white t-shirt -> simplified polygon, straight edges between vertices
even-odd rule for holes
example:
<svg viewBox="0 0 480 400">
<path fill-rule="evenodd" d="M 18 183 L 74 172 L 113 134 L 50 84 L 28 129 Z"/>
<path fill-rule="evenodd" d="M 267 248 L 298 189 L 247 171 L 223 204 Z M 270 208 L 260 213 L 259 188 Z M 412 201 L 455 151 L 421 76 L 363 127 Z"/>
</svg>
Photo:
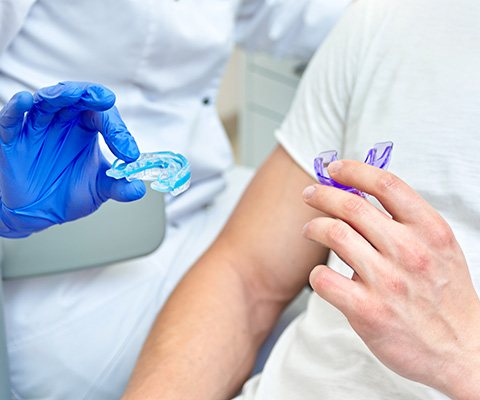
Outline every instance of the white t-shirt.
<svg viewBox="0 0 480 400">
<path fill-rule="evenodd" d="M 363 160 L 368 149 L 375 143 L 390 140 L 394 142 L 393 160 L 389 169 L 410 184 L 447 219 L 464 250 L 476 289 L 480 291 L 480 249 L 478 245 L 480 221 L 480 190 L 478 168 L 480 149 L 480 4 L 477 0 L 361 0 L 353 4 L 312 61 L 290 113 L 277 135 L 279 142 L 304 169 L 313 175 L 313 159 L 318 152 L 337 148 L 342 158 Z M 292 323 L 274 348 L 262 375 L 255 377 L 245 385 L 241 400 L 346 400 L 441 399 L 446 397 L 425 386 L 405 380 L 387 369 L 371 354 L 340 312 L 313 293 L 305 314 Z M 349 269 L 335 255 L 328 261 L 331 267 L 349 274 Z"/>
</svg>

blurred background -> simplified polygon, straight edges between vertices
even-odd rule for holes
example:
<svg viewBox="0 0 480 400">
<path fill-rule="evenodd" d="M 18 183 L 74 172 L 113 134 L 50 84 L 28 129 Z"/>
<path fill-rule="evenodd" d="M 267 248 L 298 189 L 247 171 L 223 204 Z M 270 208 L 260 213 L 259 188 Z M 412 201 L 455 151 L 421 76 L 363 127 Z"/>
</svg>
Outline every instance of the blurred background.
<svg viewBox="0 0 480 400">
<path fill-rule="evenodd" d="M 280 126 L 291 104 L 298 84 L 306 64 L 297 60 L 276 59 L 264 54 L 247 54 L 238 48 L 233 54 L 226 69 L 220 90 L 217 106 L 223 123 L 234 148 L 236 162 L 243 165 L 258 167 L 274 147 L 275 143 L 274 134 L 275 129 Z"/>
</svg>

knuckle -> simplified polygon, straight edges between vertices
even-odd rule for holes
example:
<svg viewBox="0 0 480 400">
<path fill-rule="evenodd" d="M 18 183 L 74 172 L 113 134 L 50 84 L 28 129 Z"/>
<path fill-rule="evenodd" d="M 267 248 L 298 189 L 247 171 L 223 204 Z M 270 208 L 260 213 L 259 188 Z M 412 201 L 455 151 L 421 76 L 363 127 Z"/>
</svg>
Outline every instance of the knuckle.
<svg viewBox="0 0 480 400">
<path fill-rule="evenodd" d="M 345 201 L 343 206 L 346 212 L 350 214 L 359 214 L 365 212 L 365 201 L 361 198 L 358 196 L 351 196 L 350 198 Z"/>
<path fill-rule="evenodd" d="M 422 245 L 423 241 L 414 239 L 416 238 L 403 235 L 399 235 L 395 242 L 396 250 L 395 254 L 400 264 L 406 271 L 414 273 L 426 273 L 430 270 L 432 262 L 432 258 L 427 246 Z"/>
<path fill-rule="evenodd" d="M 371 307 L 372 309 L 370 302 L 366 299 L 362 297 L 358 297 L 354 299 L 353 304 L 354 309 L 356 314 L 364 317 L 371 314 Z"/>
<path fill-rule="evenodd" d="M 421 273 L 425 273 L 429 272 L 432 262 L 430 257 L 420 248 L 416 247 L 416 248 L 408 250 L 403 253 L 403 264 L 406 265 L 408 270 L 414 272 Z"/>
<path fill-rule="evenodd" d="M 385 313 L 383 307 L 373 301 L 369 299 L 357 299 L 354 305 L 356 311 L 352 313 L 352 317 L 349 321 L 354 325 L 361 327 L 361 331 L 365 334 L 372 334 L 378 332 L 379 326 L 385 318 Z"/>
<path fill-rule="evenodd" d="M 448 248 L 452 247 L 455 242 L 455 237 L 451 228 L 445 221 L 441 220 L 438 224 L 434 224 L 435 228 L 431 232 L 431 241 L 434 246 L 441 248 Z"/>
<path fill-rule="evenodd" d="M 386 173 L 381 175 L 378 179 L 376 183 L 376 187 L 380 192 L 396 190 L 400 185 L 401 182 L 399 178 L 398 178 L 394 175 L 390 173 L 386 172 Z"/>
<path fill-rule="evenodd" d="M 413 259 L 412 264 L 413 268 L 418 272 L 423 273 L 428 273 L 431 269 L 431 265 L 432 263 L 430 257 L 429 257 L 422 253 L 417 253 Z"/>
<path fill-rule="evenodd" d="M 342 222 L 338 221 L 333 221 L 330 225 L 327 230 L 326 234 L 328 239 L 329 239 L 333 242 L 342 242 L 347 239 L 348 235 L 348 230 L 346 225 Z"/>
<path fill-rule="evenodd" d="M 385 284 L 388 292 L 397 295 L 404 297 L 408 294 L 408 286 L 404 280 L 401 277 L 397 276 L 392 276 L 386 280 Z"/>
</svg>

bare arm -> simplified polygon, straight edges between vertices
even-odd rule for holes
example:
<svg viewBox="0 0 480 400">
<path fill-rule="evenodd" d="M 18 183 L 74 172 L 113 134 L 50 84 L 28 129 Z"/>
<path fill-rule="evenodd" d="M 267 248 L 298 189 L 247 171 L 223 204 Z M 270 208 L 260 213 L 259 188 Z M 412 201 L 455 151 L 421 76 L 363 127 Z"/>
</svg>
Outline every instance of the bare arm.
<svg viewBox="0 0 480 400">
<path fill-rule="evenodd" d="M 309 220 L 320 215 L 318 211 L 306 206 L 302 199 L 302 190 L 314 181 L 279 146 L 254 179 L 228 223 L 214 244 L 194 266 L 177 288 L 159 316 L 146 343 L 124 398 L 125 400 L 146 399 L 227 399 L 234 395 L 249 374 L 253 366 L 257 350 L 273 327 L 280 313 L 288 303 L 306 284 L 311 267 L 320 262 L 325 262 L 328 250 L 303 238 L 301 233 L 303 225 Z"/>
</svg>

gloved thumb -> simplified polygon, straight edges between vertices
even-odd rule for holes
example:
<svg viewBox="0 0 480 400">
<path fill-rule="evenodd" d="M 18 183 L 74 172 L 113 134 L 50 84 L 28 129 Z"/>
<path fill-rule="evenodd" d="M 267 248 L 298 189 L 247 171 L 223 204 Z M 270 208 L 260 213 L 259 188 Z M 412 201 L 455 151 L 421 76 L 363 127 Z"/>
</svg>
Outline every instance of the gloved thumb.
<svg viewBox="0 0 480 400">
<path fill-rule="evenodd" d="M 27 92 L 16 93 L 0 112 L 0 139 L 5 144 L 12 142 L 18 135 L 21 132 L 24 120 L 24 114 L 31 109 L 33 102 L 33 97 L 31 93 Z"/>
<path fill-rule="evenodd" d="M 99 197 L 104 201 L 111 199 L 122 202 L 129 202 L 141 199 L 146 194 L 146 188 L 144 182 L 140 180 L 129 182 L 125 179 L 117 180 L 102 174 L 98 179 L 97 184 L 97 189 Z"/>
</svg>

